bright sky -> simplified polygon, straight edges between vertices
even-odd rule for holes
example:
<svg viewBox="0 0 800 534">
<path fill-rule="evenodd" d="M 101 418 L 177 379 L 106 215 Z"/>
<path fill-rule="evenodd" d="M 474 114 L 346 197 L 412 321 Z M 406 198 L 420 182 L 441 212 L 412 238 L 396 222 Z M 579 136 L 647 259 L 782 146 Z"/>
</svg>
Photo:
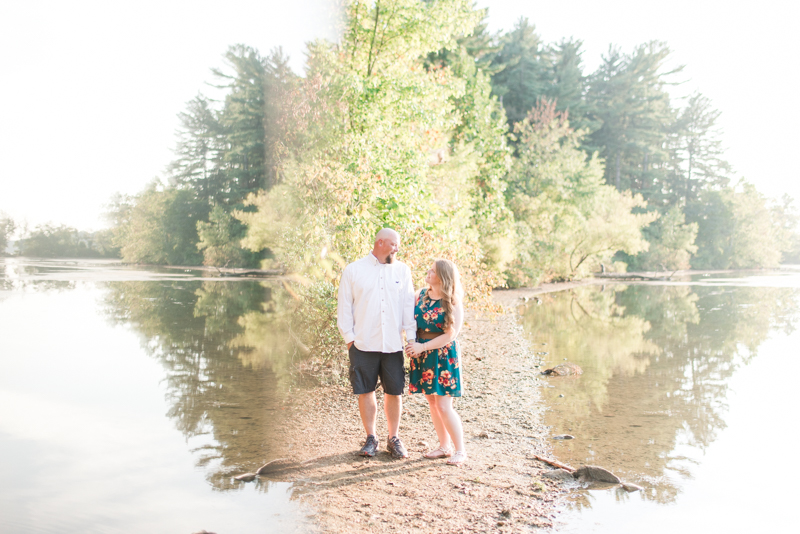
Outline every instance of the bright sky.
<svg viewBox="0 0 800 534">
<path fill-rule="evenodd" d="M 173 155 L 178 112 L 212 80 L 210 68 L 223 66 L 221 57 L 229 45 L 243 42 L 266 54 L 275 46 L 283 46 L 297 72 L 302 72 L 304 43 L 314 38 L 335 36 L 333 0 L 226 0 L 50 1 L 0 2 L 0 69 L 4 79 L 0 87 L 0 209 L 18 222 L 67 224 L 84 230 L 104 228 L 103 207 L 115 192 L 135 194 L 155 177 L 162 176 Z M 584 40 L 587 71 L 592 71 L 611 42 L 627 51 L 651 39 L 665 40 L 674 52 L 675 63 L 686 64 L 679 93 L 704 92 L 723 113 L 721 120 L 728 158 L 737 171 L 770 197 L 788 193 L 800 201 L 800 178 L 789 158 L 798 141 L 794 125 L 800 124 L 800 101 L 794 93 L 800 79 L 793 56 L 800 48 L 800 34 L 794 26 L 800 15 L 800 3 L 787 1 L 765 0 L 757 4 L 695 0 L 658 1 L 634 0 L 547 1 L 478 0 L 479 7 L 489 6 L 490 30 L 510 29 L 520 16 L 527 16 L 547 43 L 571 36 Z"/>
</svg>

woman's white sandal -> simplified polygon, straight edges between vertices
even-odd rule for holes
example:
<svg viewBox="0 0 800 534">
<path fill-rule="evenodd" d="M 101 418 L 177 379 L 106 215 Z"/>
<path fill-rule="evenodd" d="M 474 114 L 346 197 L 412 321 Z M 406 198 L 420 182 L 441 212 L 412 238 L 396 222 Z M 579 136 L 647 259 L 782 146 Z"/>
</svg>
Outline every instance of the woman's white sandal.
<svg viewBox="0 0 800 534">
<path fill-rule="evenodd" d="M 460 466 L 464 464 L 467 459 L 467 455 L 465 451 L 455 451 L 452 455 L 447 461 L 447 464 L 456 466 Z"/>
<path fill-rule="evenodd" d="M 453 447 L 451 446 L 446 447 L 440 446 L 437 448 L 422 454 L 424 457 L 430 459 L 436 459 L 441 458 L 448 457 L 452 456 L 453 452 Z"/>
</svg>

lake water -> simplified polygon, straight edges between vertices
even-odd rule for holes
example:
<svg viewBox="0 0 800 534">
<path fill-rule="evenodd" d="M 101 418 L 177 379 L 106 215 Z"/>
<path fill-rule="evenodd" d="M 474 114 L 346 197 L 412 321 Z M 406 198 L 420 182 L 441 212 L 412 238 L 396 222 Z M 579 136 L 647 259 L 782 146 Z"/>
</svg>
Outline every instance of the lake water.
<svg viewBox="0 0 800 534">
<path fill-rule="evenodd" d="M 263 480 L 245 484 L 231 479 L 277 456 L 282 444 L 281 420 L 292 351 L 283 337 L 276 339 L 284 295 L 279 287 L 256 281 L 213 279 L 200 271 L 122 268 L 109 263 L 56 262 L 0 259 L 0 527 L 2 533 L 65 533 L 194 532 L 202 530 L 240 533 L 307 532 L 307 512 L 292 499 L 291 485 Z"/>
<path fill-rule="evenodd" d="M 800 370 L 800 272 L 750 276 L 699 275 L 681 283 L 592 286 L 546 295 L 522 309 L 525 332 L 547 368 L 567 360 L 584 368 L 583 376 L 545 378 L 546 421 L 553 435 L 571 434 L 575 440 L 553 441 L 555 457 L 571 466 L 596 465 L 609 469 L 625 481 L 641 485 L 645 490 L 629 494 L 620 488 L 586 487 L 574 491 L 558 520 L 558 533 L 794 532 L 794 510 L 797 501 L 796 486 L 800 470 L 793 454 L 797 448 L 797 386 Z"/>
</svg>

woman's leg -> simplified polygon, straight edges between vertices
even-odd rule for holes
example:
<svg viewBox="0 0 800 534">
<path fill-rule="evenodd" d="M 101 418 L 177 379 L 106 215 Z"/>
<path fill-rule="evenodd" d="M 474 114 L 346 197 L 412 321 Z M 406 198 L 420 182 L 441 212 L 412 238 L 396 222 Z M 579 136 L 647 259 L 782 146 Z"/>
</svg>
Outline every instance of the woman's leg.
<svg viewBox="0 0 800 534">
<path fill-rule="evenodd" d="M 437 408 L 437 412 L 444 427 L 447 433 L 453 441 L 455 446 L 455 451 L 464 451 L 463 426 L 460 418 L 453 407 L 453 397 L 447 396 L 436 396 L 435 401 Z"/>
<path fill-rule="evenodd" d="M 450 436 L 447 431 L 438 408 L 437 395 L 433 394 L 430 395 L 426 394 L 425 397 L 429 404 L 431 419 L 438 438 L 440 446 L 444 449 L 448 448 L 451 443 Z"/>
</svg>

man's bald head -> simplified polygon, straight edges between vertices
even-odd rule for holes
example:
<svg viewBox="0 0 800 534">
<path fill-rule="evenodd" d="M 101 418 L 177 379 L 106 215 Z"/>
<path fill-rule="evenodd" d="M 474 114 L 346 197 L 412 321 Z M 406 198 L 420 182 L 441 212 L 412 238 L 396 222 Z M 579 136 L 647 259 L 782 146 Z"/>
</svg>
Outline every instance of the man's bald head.
<svg viewBox="0 0 800 534">
<path fill-rule="evenodd" d="M 389 238 L 393 238 L 399 242 L 399 234 L 394 230 L 390 228 L 384 228 L 379 230 L 375 237 L 375 242 Z"/>
<path fill-rule="evenodd" d="M 399 249 L 400 243 L 400 236 L 395 230 L 388 228 L 383 228 L 376 234 L 374 243 L 373 254 L 382 263 L 393 263 L 395 255 Z"/>
</svg>

